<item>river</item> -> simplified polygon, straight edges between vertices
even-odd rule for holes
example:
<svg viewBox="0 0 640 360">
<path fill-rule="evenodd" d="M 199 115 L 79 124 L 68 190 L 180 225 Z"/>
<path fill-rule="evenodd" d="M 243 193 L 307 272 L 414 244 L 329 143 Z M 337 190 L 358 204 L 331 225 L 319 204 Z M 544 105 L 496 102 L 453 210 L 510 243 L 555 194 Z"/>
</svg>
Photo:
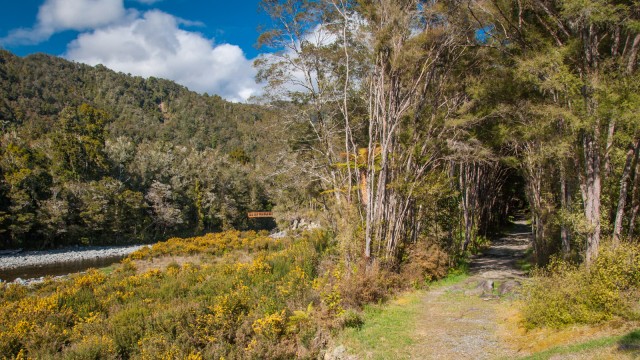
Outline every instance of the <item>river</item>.
<svg viewBox="0 0 640 360">
<path fill-rule="evenodd" d="M 84 271 L 90 268 L 97 268 L 106 267 L 118 262 L 143 246 L 130 246 L 126 247 L 101 247 L 71 248 L 59 250 L 43 251 L 29 251 L 8 255 L 0 255 L 0 280 L 5 281 L 13 281 L 19 278 L 23 280 L 35 279 L 47 276 L 57 276 Z"/>
<path fill-rule="evenodd" d="M 55 276 L 66 275 L 87 270 L 91 268 L 97 268 L 106 267 L 122 260 L 126 256 L 115 256 L 111 257 L 99 258 L 71 261 L 58 263 L 39 265 L 34 265 L 12 269 L 0 270 L 0 279 L 3 281 L 13 281 L 18 278 L 26 280 L 48 276 Z"/>
</svg>

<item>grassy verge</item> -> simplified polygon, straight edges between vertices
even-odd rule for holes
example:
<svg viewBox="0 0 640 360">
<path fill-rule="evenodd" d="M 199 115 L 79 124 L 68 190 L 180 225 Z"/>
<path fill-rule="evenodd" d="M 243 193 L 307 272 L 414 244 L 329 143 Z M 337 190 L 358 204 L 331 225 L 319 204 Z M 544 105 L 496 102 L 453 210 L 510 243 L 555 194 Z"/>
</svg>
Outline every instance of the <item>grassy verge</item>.
<svg viewBox="0 0 640 360">
<path fill-rule="evenodd" d="M 593 358 L 606 357 L 623 357 L 625 354 L 635 358 L 640 354 L 640 329 L 633 331 L 621 336 L 611 336 L 599 338 L 576 344 L 559 346 L 540 352 L 524 358 L 521 360 L 543 360 L 550 359 L 554 357 L 572 354 L 583 354 L 592 356 Z"/>
<path fill-rule="evenodd" d="M 430 288 L 435 288 L 454 285 L 461 282 L 465 280 L 469 277 L 469 267 L 468 263 L 464 262 L 457 267 L 450 270 L 447 276 L 441 279 L 430 284 Z"/>
<path fill-rule="evenodd" d="M 423 305 L 421 300 L 425 293 L 424 289 L 405 293 L 386 304 L 381 304 L 365 306 L 363 313 L 364 324 L 360 327 L 347 328 L 337 337 L 337 341 L 345 346 L 351 353 L 360 355 L 364 359 L 402 359 L 411 358 L 410 347 L 415 341 L 415 321 Z M 454 285 L 468 279 L 468 266 L 461 266 L 449 272 L 448 276 L 429 285 L 431 289 Z"/>
<path fill-rule="evenodd" d="M 363 355 L 364 358 L 373 359 L 407 358 L 409 354 L 405 353 L 409 345 L 413 344 L 412 335 L 414 331 L 412 322 L 419 310 L 421 291 L 415 291 L 401 296 L 386 305 L 376 305 L 366 306 L 364 310 L 364 324 L 359 328 L 348 328 L 341 334 L 339 341 L 347 347 L 351 352 Z"/>
</svg>

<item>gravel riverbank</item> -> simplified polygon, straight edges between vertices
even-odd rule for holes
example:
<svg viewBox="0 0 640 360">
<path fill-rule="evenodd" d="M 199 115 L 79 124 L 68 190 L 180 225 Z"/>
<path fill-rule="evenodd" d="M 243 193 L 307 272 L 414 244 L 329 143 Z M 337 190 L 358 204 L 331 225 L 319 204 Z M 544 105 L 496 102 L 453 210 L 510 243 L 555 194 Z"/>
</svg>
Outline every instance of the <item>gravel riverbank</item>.
<svg viewBox="0 0 640 360">
<path fill-rule="evenodd" d="M 76 247 L 57 250 L 35 251 L 23 251 L 13 254 L 0 255 L 0 270 L 10 270 L 14 269 L 38 266 L 42 266 L 95 259 L 125 256 L 134 252 L 139 249 L 149 245 L 134 245 L 136 246 L 114 247 Z"/>
</svg>

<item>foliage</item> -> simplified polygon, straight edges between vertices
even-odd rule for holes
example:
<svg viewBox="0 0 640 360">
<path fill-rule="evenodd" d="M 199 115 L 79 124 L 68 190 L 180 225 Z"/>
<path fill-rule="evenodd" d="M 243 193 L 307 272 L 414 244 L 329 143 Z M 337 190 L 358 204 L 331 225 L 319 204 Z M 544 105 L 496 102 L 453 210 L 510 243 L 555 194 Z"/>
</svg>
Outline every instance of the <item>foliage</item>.
<svg viewBox="0 0 640 360">
<path fill-rule="evenodd" d="M 541 326 L 560 327 L 573 324 L 589 324 L 598 323 L 616 317 L 635 319 L 639 315 L 636 304 L 640 286 L 640 246 L 636 244 L 624 244 L 617 247 L 606 247 L 594 263 L 589 266 L 576 266 L 556 258 L 547 268 L 534 272 L 531 282 L 525 286 L 525 296 L 523 311 L 525 324 L 529 327 Z"/>
<path fill-rule="evenodd" d="M 451 255 L 463 252 L 478 235 L 486 235 L 506 217 L 506 205 L 511 198 L 493 190 L 506 182 L 506 169 L 473 134 L 473 123 L 465 111 L 469 106 L 466 91 L 469 77 L 482 76 L 482 69 L 470 65 L 477 61 L 468 37 L 469 28 L 476 26 L 462 4 L 457 2 L 391 1 L 335 1 L 284 0 L 262 2 L 261 6 L 273 21 L 258 40 L 260 45 L 271 48 L 274 53 L 257 59 L 258 78 L 268 85 L 264 100 L 276 104 L 287 103 L 291 105 L 282 108 L 281 126 L 292 130 L 287 135 L 295 145 L 290 145 L 291 181 L 302 182 L 306 191 L 296 191 L 298 213 L 320 202 L 329 223 L 344 240 L 345 258 L 350 266 L 359 266 L 354 259 L 363 255 L 368 261 L 401 264 L 405 248 L 421 237 L 436 238 Z"/>
<path fill-rule="evenodd" d="M 272 239 L 254 232 L 233 231 L 187 239 L 174 239 L 158 244 L 149 250 L 135 253 L 110 275 L 94 270 L 72 276 L 65 280 L 50 280 L 29 287 L 13 284 L 0 284 L 0 353 L 9 358 L 21 356 L 37 358 L 199 358 L 289 358 L 301 353 L 310 358 L 320 350 L 320 345 L 309 341 L 310 335 L 319 332 L 318 324 L 308 319 L 319 315 L 313 304 L 321 308 L 325 306 L 314 293 L 312 286 L 321 259 L 330 239 L 322 232 L 307 233 L 296 239 Z M 165 269 L 137 270 L 134 259 L 151 259 L 164 256 L 169 250 L 179 254 L 198 254 L 210 260 L 197 264 L 171 264 Z M 232 257 L 217 256 L 238 249 L 251 249 L 248 262 L 235 262 Z"/>
<path fill-rule="evenodd" d="M 247 220 L 246 211 L 270 210 L 273 196 L 268 193 L 269 184 L 263 175 L 274 170 L 270 153 L 280 146 L 270 141 L 268 132 L 254 132 L 271 121 L 271 111 L 261 106 L 228 103 L 217 96 L 199 95 L 169 81 L 152 78 L 144 79 L 114 72 L 102 66 L 92 67 L 41 54 L 20 58 L 0 49 L 0 122 L 2 129 L 0 140 L 0 248 L 33 247 L 39 248 L 78 244 L 118 244 L 150 241 L 172 235 L 195 235 L 210 231 L 234 228 L 244 229 L 274 227 L 273 222 Z"/>
</svg>

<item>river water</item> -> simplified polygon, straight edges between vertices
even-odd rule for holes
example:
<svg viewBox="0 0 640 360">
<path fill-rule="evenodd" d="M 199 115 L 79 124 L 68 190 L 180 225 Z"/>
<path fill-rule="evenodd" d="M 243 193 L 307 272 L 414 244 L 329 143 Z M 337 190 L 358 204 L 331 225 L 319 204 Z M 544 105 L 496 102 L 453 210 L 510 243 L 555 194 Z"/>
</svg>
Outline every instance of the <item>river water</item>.
<svg viewBox="0 0 640 360">
<path fill-rule="evenodd" d="M 57 276 L 84 271 L 93 268 L 97 268 L 106 267 L 122 260 L 127 255 L 116 255 L 118 256 L 102 257 L 71 261 L 67 261 L 59 263 L 35 265 L 26 267 L 22 267 L 14 269 L 0 269 L 0 279 L 3 281 L 12 281 L 18 278 L 25 280 L 43 277 L 44 276 Z"/>
</svg>

